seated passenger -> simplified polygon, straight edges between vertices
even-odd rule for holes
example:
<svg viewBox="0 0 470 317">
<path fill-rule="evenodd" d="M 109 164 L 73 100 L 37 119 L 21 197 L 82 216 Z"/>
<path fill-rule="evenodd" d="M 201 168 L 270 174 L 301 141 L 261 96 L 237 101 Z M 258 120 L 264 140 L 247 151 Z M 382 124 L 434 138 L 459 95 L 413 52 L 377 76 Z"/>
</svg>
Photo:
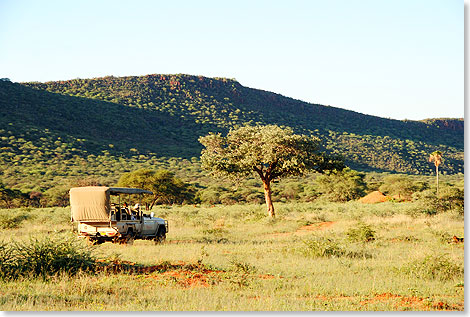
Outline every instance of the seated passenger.
<svg viewBox="0 0 470 317">
<path fill-rule="evenodd" d="M 136 203 L 132 209 L 134 211 L 138 213 L 140 210 L 140 204 L 138 203 Z"/>
<path fill-rule="evenodd" d="M 121 208 L 121 211 L 128 213 L 129 213 L 129 208 L 127 203 L 125 202 L 124 202 Z"/>
</svg>

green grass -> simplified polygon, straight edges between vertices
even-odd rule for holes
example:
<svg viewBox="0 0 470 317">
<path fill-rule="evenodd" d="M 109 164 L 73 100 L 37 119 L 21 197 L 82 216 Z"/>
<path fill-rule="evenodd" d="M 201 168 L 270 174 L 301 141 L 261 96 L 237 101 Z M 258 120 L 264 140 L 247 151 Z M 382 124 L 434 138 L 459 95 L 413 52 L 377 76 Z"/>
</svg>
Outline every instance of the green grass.
<svg viewBox="0 0 470 317">
<path fill-rule="evenodd" d="M 267 311 L 290 310 L 464 310 L 464 245 L 451 243 L 453 235 L 464 237 L 464 218 L 457 213 L 444 213 L 431 216 L 422 213 L 419 206 L 413 203 L 386 203 L 374 205 L 364 205 L 356 202 L 342 203 L 315 202 L 311 203 L 276 203 L 277 219 L 268 219 L 263 205 L 203 206 L 154 207 L 155 214 L 169 220 L 170 230 L 165 244 L 155 245 L 149 241 L 138 240 L 131 246 L 106 243 L 93 247 L 93 256 L 117 262 L 127 261 L 148 267 L 164 263 L 169 270 L 146 273 L 112 273 L 81 271 L 73 275 L 62 272 L 53 273 L 47 279 L 26 277 L 0 282 L 0 310 L 230 310 Z M 0 210 L 0 218 L 26 215 L 16 226 L 0 231 L 0 241 L 7 243 L 27 244 L 31 241 L 45 241 L 47 236 L 55 241 L 66 241 L 74 237 L 69 220 L 70 208 Z"/>
</svg>

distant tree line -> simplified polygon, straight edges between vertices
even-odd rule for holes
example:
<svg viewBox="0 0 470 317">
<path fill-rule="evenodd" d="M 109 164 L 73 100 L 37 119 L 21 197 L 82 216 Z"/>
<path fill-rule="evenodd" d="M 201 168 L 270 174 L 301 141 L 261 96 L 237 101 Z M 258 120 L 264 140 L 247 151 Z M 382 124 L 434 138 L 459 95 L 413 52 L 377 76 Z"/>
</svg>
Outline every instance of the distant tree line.
<svg viewBox="0 0 470 317">
<path fill-rule="evenodd" d="M 434 179 L 399 174 L 361 173 L 347 168 L 341 172 L 332 172 L 321 175 L 310 174 L 305 177 L 290 177 L 281 182 L 272 184 L 272 199 L 273 203 L 292 201 L 306 202 L 318 200 L 337 202 L 344 202 L 356 200 L 375 190 L 379 190 L 397 202 L 404 201 L 411 201 L 422 206 L 422 211 L 429 214 L 433 214 L 449 210 L 456 210 L 463 214 L 464 210 L 464 189 L 463 178 L 452 183 L 444 182 L 440 184 L 440 194 L 437 198 Z M 107 185 L 116 186 L 126 186 L 144 188 L 153 191 L 155 195 L 148 200 L 143 202 L 149 205 L 196 204 L 210 205 L 221 204 L 231 205 L 240 203 L 259 204 L 264 204 L 265 200 L 261 181 L 255 178 L 250 178 L 243 182 L 234 184 L 227 180 L 212 181 L 204 184 L 198 183 L 189 183 L 175 176 L 172 172 L 161 170 L 142 169 L 123 174 L 117 183 Z M 69 202 L 68 190 L 74 186 L 103 185 L 92 178 L 78 180 L 71 185 L 54 187 L 44 192 L 34 191 L 25 192 L 0 184 L 0 208 L 64 206 L 68 206 Z"/>
</svg>

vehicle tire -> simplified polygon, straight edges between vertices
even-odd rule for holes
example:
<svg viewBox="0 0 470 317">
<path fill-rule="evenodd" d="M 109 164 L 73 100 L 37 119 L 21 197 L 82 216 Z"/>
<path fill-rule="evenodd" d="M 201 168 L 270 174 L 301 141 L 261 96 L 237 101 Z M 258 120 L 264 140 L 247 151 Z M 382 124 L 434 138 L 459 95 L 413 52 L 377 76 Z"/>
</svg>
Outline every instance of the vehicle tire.
<svg viewBox="0 0 470 317">
<path fill-rule="evenodd" d="M 87 238 L 86 236 L 86 241 L 88 245 L 95 245 L 97 244 L 97 240 L 92 238 L 88 236 Z"/>
<path fill-rule="evenodd" d="M 155 244 L 159 244 L 163 243 L 166 239 L 166 235 L 165 230 L 164 228 L 159 228 L 159 229 L 155 238 L 154 237 L 154 242 Z"/>
<path fill-rule="evenodd" d="M 131 245 L 133 245 L 134 241 L 134 233 L 132 229 L 129 229 L 124 241 L 124 244 Z"/>
<path fill-rule="evenodd" d="M 128 236 L 127 238 L 126 236 L 125 244 L 128 245 L 133 245 L 134 241 L 134 237 L 132 236 Z"/>
</svg>

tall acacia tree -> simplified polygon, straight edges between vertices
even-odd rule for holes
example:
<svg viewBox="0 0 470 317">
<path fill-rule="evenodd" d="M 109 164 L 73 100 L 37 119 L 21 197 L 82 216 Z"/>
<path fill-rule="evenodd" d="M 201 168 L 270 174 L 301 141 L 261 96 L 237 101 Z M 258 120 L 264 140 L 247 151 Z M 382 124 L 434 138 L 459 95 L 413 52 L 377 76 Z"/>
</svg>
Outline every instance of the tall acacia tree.
<svg viewBox="0 0 470 317">
<path fill-rule="evenodd" d="M 434 162 L 434 164 L 436 168 L 436 196 L 439 196 L 439 165 L 441 165 L 443 161 L 442 152 L 438 151 L 434 151 L 430 156 L 429 158 L 429 162 Z"/>
<path fill-rule="evenodd" d="M 216 134 L 212 133 L 198 139 L 204 147 L 201 157 L 202 167 L 206 170 L 210 171 L 213 176 L 245 177 L 254 174 L 259 176 L 263 183 L 266 204 L 269 216 L 274 217 L 275 213 L 271 197 L 271 182 L 276 179 L 288 176 L 299 176 L 309 171 L 316 171 L 322 173 L 327 170 L 337 169 L 341 171 L 344 167 L 342 160 L 327 155 L 319 150 L 319 139 L 311 136 L 294 134 L 292 129 L 288 127 L 284 128 L 274 125 L 264 126 L 247 126 L 231 130 L 224 138 L 220 133 Z"/>
</svg>

